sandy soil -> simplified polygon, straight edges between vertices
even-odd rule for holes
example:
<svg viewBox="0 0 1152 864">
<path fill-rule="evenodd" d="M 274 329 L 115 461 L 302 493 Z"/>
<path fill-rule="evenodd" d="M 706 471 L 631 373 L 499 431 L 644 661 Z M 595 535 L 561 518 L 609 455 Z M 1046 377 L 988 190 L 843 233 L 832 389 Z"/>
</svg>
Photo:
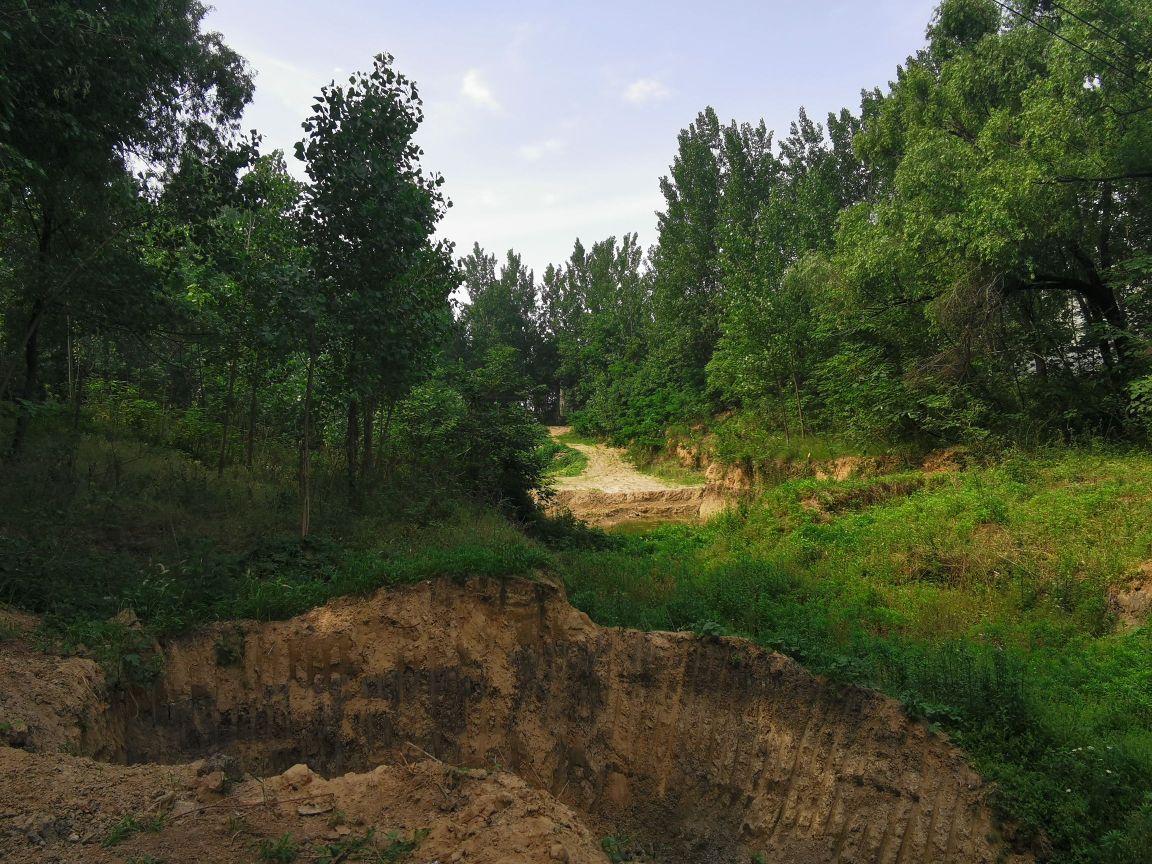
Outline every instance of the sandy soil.
<svg viewBox="0 0 1152 864">
<path fill-rule="evenodd" d="M 585 454 L 589 460 L 583 473 L 574 477 L 555 478 L 556 494 L 553 505 L 557 511 L 567 510 L 580 519 L 601 527 L 609 527 L 626 522 L 693 521 L 699 517 L 707 493 L 704 485 L 676 485 L 639 472 L 623 458 L 623 451 L 606 446 L 571 443 L 567 445 Z M 569 431 L 569 427 L 549 427 L 550 435 L 557 437 Z"/>
<path fill-rule="evenodd" d="M 576 443 L 566 444 L 588 456 L 588 463 L 584 472 L 578 476 L 556 478 L 556 488 L 564 490 L 592 490 L 609 493 L 654 492 L 695 488 L 667 483 L 658 478 L 641 473 L 624 460 L 622 450 L 602 445 L 588 445 Z M 549 427 L 550 435 L 557 437 L 570 431 L 569 427 Z"/>
<path fill-rule="evenodd" d="M 648 861 L 745 864 L 755 855 L 795 864 L 1019 861 L 1000 841 L 988 804 L 989 788 L 947 740 L 907 718 L 897 702 L 862 688 L 828 684 L 787 658 L 736 639 L 612 630 L 596 626 L 547 583 L 440 580 L 332 603 L 284 623 L 228 622 L 164 646 L 165 675 L 153 688 L 108 692 L 89 666 L 76 678 L 67 662 L 38 655 L 26 645 L 0 644 L 0 694 L 22 690 L 3 704 L 9 718 L 28 713 L 18 748 L 0 746 L 0 861 L 26 862 L 231 861 L 259 861 L 259 841 L 291 833 L 306 847 L 365 834 L 429 830 L 409 862 L 604 862 L 598 838 L 632 836 Z M 126 816 L 146 825 L 160 814 L 165 820 L 111 848 L 102 845 Z M 135 765 L 111 765 L 83 758 L 92 752 Z M 238 656 L 221 662 L 220 644 L 234 645 Z"/>
</svg>

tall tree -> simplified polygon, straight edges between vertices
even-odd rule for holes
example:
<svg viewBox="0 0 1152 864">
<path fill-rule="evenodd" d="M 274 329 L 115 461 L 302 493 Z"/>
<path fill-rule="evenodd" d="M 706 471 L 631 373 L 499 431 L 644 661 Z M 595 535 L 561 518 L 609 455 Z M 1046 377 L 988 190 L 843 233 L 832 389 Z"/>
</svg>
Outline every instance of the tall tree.
<svg viewBox="0 0 1152 864">
<path fill-rule="evenodd" d="M 6 39 L 0 58 L 0 199 L 16 253 L 13 271 L 18 310 L 11 316 L 0 373 L 0 397 L 21 368 L 24 381 L 12 394 L 26 404 L 40 398 L 41 335 L 52 322 L 84 319 L 85 310 L 100 305 L 99 280 L 90 280 L 140 221 L 130 167 L 133 163 L 171 164 L 187 140 L 229 133 L 251 95 L 251 82 L 240 57 L 225 45 L 219 35 L 199 30 L 206 8 L 196 0 L 131 0 L 111 5 L 93 0 L 8 4 L 0 15 Z M 30 413 L 24 409 L 18 416 L 10 451 L 19 453 L 27 431 Z M 133 280 L 118 280 L 121 289 Z"/>
<path fill-rule="evenodd" d="M 332 83 L 322 89 L 304 126 L 305 136 L 296 148 L 311 181 L 304 198 L 305 234 L 313 250 L 318 289 L 327 306 L 326 343 L 344 391 L 348 480 L 351 486 L 370 458 L 371 447 L 361 449 L 361 442 L 368 437 L 378 400 L 402 393 L 428 361 L 428 349 L 440 342 L 447 324 L 446 307 L 455 283 L 449 242 L 431 243 L 430 237 L 448 205 L 441 191 L 443 180 L 438 174 L 425 174 L 419 162 L 422 151 L 411 139 L 424 117 L 417 85 L 394 69 L 392 55 L 377 55 L 371 72 L 352 75 L 345 86 Z"/>
</svg>

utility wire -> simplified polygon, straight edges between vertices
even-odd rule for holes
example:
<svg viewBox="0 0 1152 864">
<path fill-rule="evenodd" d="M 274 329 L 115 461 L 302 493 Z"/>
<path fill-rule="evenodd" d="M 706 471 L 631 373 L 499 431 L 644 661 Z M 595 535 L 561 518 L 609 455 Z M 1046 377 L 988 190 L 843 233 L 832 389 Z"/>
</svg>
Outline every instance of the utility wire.
<svg viewBox="0 0 1152 864">
<path fill-rule="evenodd" d="M 1112 69 L 1128 80 L 1133 91 L 1137 89 L 1141 83 L 1134 73 L 1117 65 L 1104 57 L 1068 38 L 1057 31 L 1046 26 L 1035 18 L 1006 4 L 1000 0 L 992 0 L 1003 10 L 1032 24 L 1037 28 Z M 1139 104 L 1142 100 L 1137 98 L 1135 92 L 1121 90 L 1116 94 L 1130 99 L 1131 110 L 1121 112 L 1112 107 L 1117 114 L 1126 115 L 1140 113 L 1152 106 Z"/>
<path fill-rule="evenodd" d="M 1126 22 L 1105 6 L 1091 0 L 1081 0 L 1088 6 L 1098 13 L 1110 19 L 1115 23 L 1121 26 Z"/>
<path fill-rule="evenodd" d="M 1136 58 L 1148 62 L 1149 57 L 1133 48 L 1130 44 L 1096 24 L 1082 17 L 1070 9 L 1053 0 L 1048 0 L 1050 5 L 1073 18 L 1106 38 L 1111 40 L 1122 46 Z"/>
<path fill-rule="evenodd" d="M 1039 20 L 1018 10 L 999 0 L 992 0 L 1001 8 L 1011 14 L 1031 23 L 1039 29 L 1053 36 L 1061 41 L 1104 64 L 1129 79 L 1134 83 L 1137 83 L 1135 76 L 1129 71 L 1115 64 L 1103 57 L 1064 36 L 1057 31 L 1044 26 Z"/>
</svg>

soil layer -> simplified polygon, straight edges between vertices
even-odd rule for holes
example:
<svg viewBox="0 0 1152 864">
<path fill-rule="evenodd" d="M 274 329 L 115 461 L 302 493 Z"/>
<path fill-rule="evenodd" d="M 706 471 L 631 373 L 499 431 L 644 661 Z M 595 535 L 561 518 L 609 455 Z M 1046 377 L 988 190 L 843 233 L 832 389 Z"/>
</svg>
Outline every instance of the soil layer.
<svg viewBox="0 0 1152 864">
<path fill-rule="evenodd" d="M 92 723 L 92 704 L 69 704 L 29 726 L 25 747 L 77 740 L 85 751 L 128 763 L 180 763 L 224 753 L 239 772 L 265 777 L 286 771 L 297 780 L 271 786 L 280 801 L 293 781 L 346 802 L 333 807 L 380 830 L 432 828 L 426 842 L 461 855 L 439 859 L 422 851 L 412 861 L 602 860 L 593 837 L 627 835 L 655 861 L 742 862 L 759 853 L 769 862 L 989 862 L 1007 860 L 987 804 L 988 788 L 949 741 L 908 719 L 897 703 L 869 690 L 826 683 L 787 658 L 740 640 L 604 629 L 567 604 L 560 590 L 546 583 L 444 580 L 335 602 L 287 622 L 223 624 L 165 647 L 165 675 L 153 690 L 115 693 L 103 723 Z M 27 836 L 27 819 L 62 808 L 35 795 L 69 797 L 50 782 L 52 770 L 97 772 L 118 788 L 131 788 L 116 772 L 136 772 L 150 783 L 170 771 L 175 799 L 190 768 L 110 767 L 65 756 L 36 756 L 0 750 L 7 785 L 41 770 L 5 808 L 9 837 Z M 247 815 L 258 785 L 238 785 L 228 798 Z M 529 852 L 492 852 L 496 836 L 520 838 Z M 504 801 L 505 823 L 466 814 L 486 812 L 492 795 Z M 202 838 L 219 828 L 214 810 L 181 817 L 178 824 L 208 819 Z M 273 809 L 267 830 L 280 831 L 279 818 L 304 818 Z M 449 778 L 463 778 L 463 796 L 444 809 L 455 788 Z M 156 790 L 148 787 L 130 805 L 136 812 Z M 62 732 L 70 717 L 88 732 Z M 362 792 L 373 782 L 396 793 Z M 479 778 L 449 766 L 485 771 Z"/>
</svg>

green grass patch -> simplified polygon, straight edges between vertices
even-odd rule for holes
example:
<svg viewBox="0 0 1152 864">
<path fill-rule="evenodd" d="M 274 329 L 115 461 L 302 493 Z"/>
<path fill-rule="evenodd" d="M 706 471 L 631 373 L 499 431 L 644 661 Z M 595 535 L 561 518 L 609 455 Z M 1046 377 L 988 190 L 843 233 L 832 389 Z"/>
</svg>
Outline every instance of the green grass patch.
<svg viewBox="0 0 1152 864">
<path fill-rule="evenodd" d="M 665 453 L 653 453 L 645 449 L 631 448 L 626 453 L 628 461 L 638 471 L 673 485 L 689 486 L 702 485 L 706 482 L 704 472 L 684 466 L 677 458 Z"/>
<path fill-rule="evenodd" d="M 592 436 L 582 434 L 572 429 L 570 430 L 552 438 L 552 440 L 565 444 L 580 444 L 590 446 L 595 446 L 602 445 L 603 442 Z"/>
<path fill-rule="evenodd" d="M 130 438 L 84 433 L 0 469 L 0 602 L 44 616 L 37 637 L 43 649 L 91 656 L 102 664 L 112 685 L 148 683 L 161 672 L 154 638 L 173 636 L 208 622 L 245 618 L 268 620 L 292 617 L 336 597 L 439 577 L 528 577 L 551 566 L 550 552 L 493 509 L 461 499 L 405 489 L 381 489 L 358 507 L 318 508 L 316 532 L 303 541 L 296 533 L 296 489 L 266 473 L 226 472 L 222 479 L 184 454 Z M 335 482 L 321 473 L 317 483 Z"/>
<path fill-rule="evenodd" d="M 577 477 L 585 471 L 588 461 L 587 455 L 555 439 L 551 439 L 540 447 L 540 452 L 543 459 L 548 466 L 547 472 L 548 476 L 557 477 Z"/>
<path fill-rule="evenodd" d="M 130 815 L 123 818 L 112 827 L 102 842 L 103 847 L 111 847 L 119 844 L 136 834 L 144 832 L 159 832 L 165 827 L 165 818 L 162 814 L 150 817 L 139 817 Z"/>
</svg>

